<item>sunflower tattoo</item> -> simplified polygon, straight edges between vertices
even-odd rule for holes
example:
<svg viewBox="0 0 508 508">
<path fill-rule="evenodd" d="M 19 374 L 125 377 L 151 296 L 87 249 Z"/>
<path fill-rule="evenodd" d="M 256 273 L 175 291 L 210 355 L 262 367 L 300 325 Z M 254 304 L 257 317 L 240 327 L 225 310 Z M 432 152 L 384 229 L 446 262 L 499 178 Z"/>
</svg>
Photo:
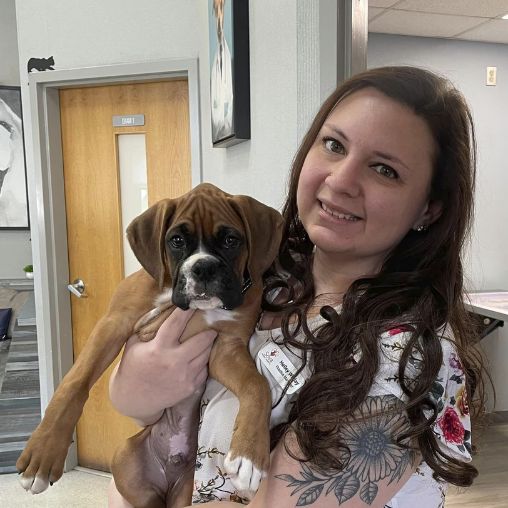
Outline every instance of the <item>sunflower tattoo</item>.
<svg viewBox="0 0 508 508">
<path fill-rule="evenodd" d="M 396 436 L 408 429 L 408 421 L 402 402 L 393 395 L 368 397 L 359 411 L 359 418 L 341 425 L 342 439 L 349 449 L 349 457 L 342 471 L 327 472 L 314 469 L 306 462 L 301 463 L 300 477 L 296 478 L 291 475 L 276 475 L 276 478 L 287 482 L 287 486 L 294 488 L 290 495 L 299 495 L 296 506 L 307 506 L 313 504 L 322 494 L 335 496 L 339 504 L 351 499 L 358 493 L 361 499 L 367 504 L 372 504 L 378 493 L 378 481 L 388 478 L 388 483 L 400 480 L 408 466 L 414 466 L 418 455 L 414 449 L 402 446 L 396 442 Z"/>
</svg>

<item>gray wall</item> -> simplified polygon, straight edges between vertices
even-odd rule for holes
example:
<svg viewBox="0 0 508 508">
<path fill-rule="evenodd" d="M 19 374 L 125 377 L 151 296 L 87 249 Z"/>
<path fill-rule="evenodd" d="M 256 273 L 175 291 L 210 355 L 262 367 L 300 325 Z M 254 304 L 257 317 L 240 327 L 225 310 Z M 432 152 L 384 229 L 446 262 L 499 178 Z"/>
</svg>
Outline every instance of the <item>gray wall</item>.
<svg viewBox="0 0 508 508">
<path fill-rule="evenodd" d="M 433 70 L 450 78 L 466 97 L 473 112 L 478 144 L 478 159 L 476 207 L 473 237 L 466 265 L 469 289 L 508 289 L 508 266 L 505 259 L 508 248 L 508 208 L 506 204 L 508 189 L 508 162 L 505 154 L 508 110 L 508 45 L 376 34 L 369 34 L 368 57 L 368 67 L 396 64 L 415 65 Z M 506 384 L 506 367 L 508 363 L 508 326 L 499 329 L 482 342 L 491 366 L 491 371 L 497 391 L 499 410 L 508 410 L 508 388 Z M 487 66 L 497 66 L 498 85 L 494 87 L 485 85 Z"/>
<path fill-rule="evenodd" d="M 0 85 L 19 86 L 20 78 L 18 59 L 15 0 L 0 0 L 0 55 L 1 59 L 0 72 Z M 23 266 L 31 263 L 32 256 L 29 231 L 12 231 L 0 230 L 0 279 L 7 278 L 17 278 L 24 277 Z"/>
</svg>

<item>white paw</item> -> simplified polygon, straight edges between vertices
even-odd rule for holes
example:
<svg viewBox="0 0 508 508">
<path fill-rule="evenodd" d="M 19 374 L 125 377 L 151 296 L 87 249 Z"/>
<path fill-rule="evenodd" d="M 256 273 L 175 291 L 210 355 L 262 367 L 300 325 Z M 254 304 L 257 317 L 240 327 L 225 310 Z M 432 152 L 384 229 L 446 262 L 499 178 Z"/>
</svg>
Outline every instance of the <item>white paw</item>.
<svg viewBox="0 0 508 508">
<path fill-rule="evenodd" d="M 19 479 L 21 486 L 27 491 L 33 494 L 38 494 L 44 491 L 48 488 L 49 484 L 49 480 L 47 478 L 43 478 L 38 476 L 34 477 L 26 477 L 21 475 Z"/>
<path fill-rule="evenodd" d="M 231 457 L 231 450 L 224 460 L 224 467 L 239 495 L 248 499 L 251 500 L 257 491 L 261 482 L 262 478 L 266 477 L 266 472 L 255 467 L 251 460 L 241 456 L 233 459 Z"/>
</svg>

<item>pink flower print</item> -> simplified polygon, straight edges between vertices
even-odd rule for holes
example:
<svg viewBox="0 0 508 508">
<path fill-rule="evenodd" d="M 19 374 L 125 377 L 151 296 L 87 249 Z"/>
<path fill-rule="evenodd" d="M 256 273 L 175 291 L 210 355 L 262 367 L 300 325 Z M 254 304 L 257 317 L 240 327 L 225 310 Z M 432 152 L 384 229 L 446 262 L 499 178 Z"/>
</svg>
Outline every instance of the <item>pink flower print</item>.
<svg viewBox="0 0 508 508">
<path fill-rule="evenodd" d="M 458 415 L 455 410 L 451 407 L 447 407 L 446 411 L 442 417 L 438 419 L 437 423 L 441 429 L 446 442 L 455 444 L 460 445 L 464 443 L 464 438 L 465 430 L 460 420 Z"/>
<path fill-rule="evenodd" d="M 411 327 L 406 325 L 399 325 L 395 327 L 387 330 L 387 332 L 389 336 L 393 336 L 401 333 L 413 331 Z"/>
<path fill-rule="evenodd" d="M 455 353 L 451 353 L 449 360 L 449 364 L 453 369 L 460 370 L 461 373 L 463 373 L 463 369 L 461 361 Z"/>
</svg>

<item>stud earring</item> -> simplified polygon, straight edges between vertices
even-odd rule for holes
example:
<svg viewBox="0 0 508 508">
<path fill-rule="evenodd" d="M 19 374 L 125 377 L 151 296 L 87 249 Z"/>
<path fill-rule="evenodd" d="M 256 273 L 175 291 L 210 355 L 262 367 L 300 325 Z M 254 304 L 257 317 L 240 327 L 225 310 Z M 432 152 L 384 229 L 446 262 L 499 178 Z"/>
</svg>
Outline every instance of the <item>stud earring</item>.
<svg viewBox="0 0 508 508">
<path fill-rule="evenodd" d="M 422 232 L 427 231 L 427 230 L 429 226 L 425 224 L 422 224 L 418 226 L 413 229 L 418 232 Z"/>
</svg>

